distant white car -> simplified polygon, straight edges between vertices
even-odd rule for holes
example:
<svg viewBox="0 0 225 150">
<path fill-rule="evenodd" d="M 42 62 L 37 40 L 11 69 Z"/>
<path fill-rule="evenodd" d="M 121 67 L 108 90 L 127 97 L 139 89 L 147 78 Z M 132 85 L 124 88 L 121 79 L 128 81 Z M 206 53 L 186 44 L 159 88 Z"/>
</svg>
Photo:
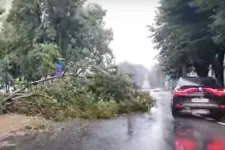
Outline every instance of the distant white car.
<svg viewBox="0 0 225 150">
<path fill-rule="evenodd" d="M 155 88 L 157 89 L 153 89 L 153 92 L 158 92 L 162 90 L 159 88 Z"/>
</svg>

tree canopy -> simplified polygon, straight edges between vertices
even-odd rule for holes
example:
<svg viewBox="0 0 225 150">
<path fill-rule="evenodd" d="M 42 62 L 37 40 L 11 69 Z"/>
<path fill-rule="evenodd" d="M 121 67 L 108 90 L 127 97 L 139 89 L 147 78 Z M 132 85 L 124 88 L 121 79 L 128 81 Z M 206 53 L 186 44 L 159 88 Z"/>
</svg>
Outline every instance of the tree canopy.
<svg viewBox="0 0 225 150">
<path fill-rule="evenodd" d="M 158 8 L 157 15 L 155 19 L 155 24 L 149 27 L 149 28 L 152 33 L 153 40 L 156 44 L 156 48 L 160 50 L 160 62 L 161 62 L 165 72 L 175 78 L 190 72 L 195 71 L 199 76 L 203 77 L 208 75 L 209 68 L 211 65 L 215 73 L 216 78 L 223 83 L 223 72 L 224 50 L 224 29 L 225 17 L 224 12 L 225 2 L 221 0 L 212 1 L 208 0 L 161 0 Z"/>
<path fill-rule="evenodd" d="M 40 0 L 36 1 L 20 0 L 13 0 L 11 9 L 6 19 L 3 23 L 3 28 L 1 32 L 0 47 L 1 48 L 0 55 L 1 64 L 5 64 L 1 68 L 3 73 L 2 77 L 6 71 L 10 77 L 16 78 L 20 76 L 24 76 L 26 80 L 30 81 L 39 79 L 40 77 L 49 75 L 54 72 L 55 66 L 55 60 L 58 58 L 63 58 L 65 66 L 70 67 L 70 72 L 77 73 L 82 67 L 84 71 L 91 68 L 90 66 L 103 64 L 104 65 L 111 64 L 113 57 L 112 52 L 108 45 L 113 40 L 113 34 L 111 29 L 107 29 L 105 28 L 103 19 L 107 12 L 98 4 L 92 4 L 84 5 L 84 0 Z"/>
<path fill-rule="evenodd" d="M 114 39 L 112 30 L 105 27 L 104 19 L 106 12 L 99 4 L 88 4 L 83 0 L 10 0 L 9 8 L 0 9 L 1 18 L 0 45 L 0 114 L 9 112 L 14 113 L 20 113 L 32 115 L 41 115 L 48 119 L 59 119 L 71 117 L 83 117 L 106 118 L 114 116 L 117 114 L 132 111 L 147 111 L 151 105 L 152 100 L 148 93 L 140 92 L 134 89 L 132 80 L 129 76 L 118 71 L 118 67 L 114 63 L 114 56 L 109 46 L 110 42 Z M 59 61 L 63 71 L 61 76 L 48 77 L 56 72 L 56 65 L 59 65 Z M 2 93 L 2 88 L 6 88 L 6 93 Z M 14 87 L 14 89 L 9 91 L 9 87 Z M 9 2 L 4 0 L 4 4 Z"/>
</svg>

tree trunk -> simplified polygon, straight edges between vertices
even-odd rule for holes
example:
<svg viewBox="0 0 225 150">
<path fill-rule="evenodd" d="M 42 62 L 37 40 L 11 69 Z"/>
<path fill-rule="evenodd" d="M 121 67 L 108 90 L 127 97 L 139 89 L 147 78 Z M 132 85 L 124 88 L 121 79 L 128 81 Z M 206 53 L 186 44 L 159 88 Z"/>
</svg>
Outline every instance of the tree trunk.
<svg viewBox="0 0 225 150">
<path fill-rule="evenodd" d="M 223 66 L 224 58 L 224 51 L 220 50 L 218 53 L 218 57 L 215 58 L 212 65 L 213 71 L 214 69 L 215 76 L 218 81 L 218 83 L 219 81 L 221 85 L 224 86 L 224 70 Z"/>
<path fill-rule="evenodd" d="M 187 74 L 187 68 L 184 64 L 182 67 L 182 76 L 186 76 Z"/>
<path fill-rule="evenodd" d="M 219 73 L 220 77 L 219 75 L 219 81 L 220 81 L 222 86 L 224 86 L 224 69 L 223 65 L 224 59 L 224 51 L 222 51 L 219 55 L 218 59 L 219 63 Z"/>
</svg>

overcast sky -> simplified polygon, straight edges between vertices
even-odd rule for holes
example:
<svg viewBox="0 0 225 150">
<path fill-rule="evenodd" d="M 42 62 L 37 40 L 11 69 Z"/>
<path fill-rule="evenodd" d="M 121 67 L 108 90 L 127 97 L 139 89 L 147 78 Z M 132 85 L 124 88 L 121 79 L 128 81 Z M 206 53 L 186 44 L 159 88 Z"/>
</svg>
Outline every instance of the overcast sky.
<svg viewBox="0 0 225 150">
<path fill-rule="evenodd" d="M 116 57 L 116 61 L 117 63 L 125 61 L 128 61 L 135 64 L 142 64 L 148 68 L 154 64 L 153 60 L 157 53 L 157 51 L 153 49 L 153 45 L 151 41 L 148 37 L 150 34 L 146 26 L 152 24 L 154 20 L 155 12 L 155 8 L 158 4 L 158 0 L 89 0 L 88 2 L 92 3 L 96 3 L 100 4 L 103 8 L 107 10 L 107 15 L 105 18 L 106 26 L 112 28 L 114 35 L 114 39 L 110 46 L 113 50 Z"/>
</svg>

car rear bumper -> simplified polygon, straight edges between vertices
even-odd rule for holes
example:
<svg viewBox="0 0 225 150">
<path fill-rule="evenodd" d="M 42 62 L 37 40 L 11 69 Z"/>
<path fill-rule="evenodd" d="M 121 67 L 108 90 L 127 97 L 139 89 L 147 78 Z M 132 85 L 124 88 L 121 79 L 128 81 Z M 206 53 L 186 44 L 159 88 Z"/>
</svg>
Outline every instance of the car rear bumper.
<svg viewBox="0 0 225 150">
<path fill-rule="evenodd" d="M 217 104 L 209 103 L 184 103 L 182 104 L 177 104 L 173 105 L 173 106 L 175 110 L 183 113 L 187 113 L 190 114 L 188 113 L 194 114 L 195 112 L 199 113 L 198 112 L 204 111 L 203 115 L 204 113 L 205 115 L 217 112 L 225 112 L 225 108 L 221 108 L 221 105 Z M 225 106 L 224 104 L 223 106 Z"/>
<path fill-rule="evenodd" d="M 191 108 L 189 109 L 196 108 L 211 109 L 213 109 L 220 108 L 218 104 L 201 104 L 203 103 L 200 104 L 196 103 L 198 104 L 194 103 L 185 103 L 181 105 L 183 108 Z"/>
</svg>

